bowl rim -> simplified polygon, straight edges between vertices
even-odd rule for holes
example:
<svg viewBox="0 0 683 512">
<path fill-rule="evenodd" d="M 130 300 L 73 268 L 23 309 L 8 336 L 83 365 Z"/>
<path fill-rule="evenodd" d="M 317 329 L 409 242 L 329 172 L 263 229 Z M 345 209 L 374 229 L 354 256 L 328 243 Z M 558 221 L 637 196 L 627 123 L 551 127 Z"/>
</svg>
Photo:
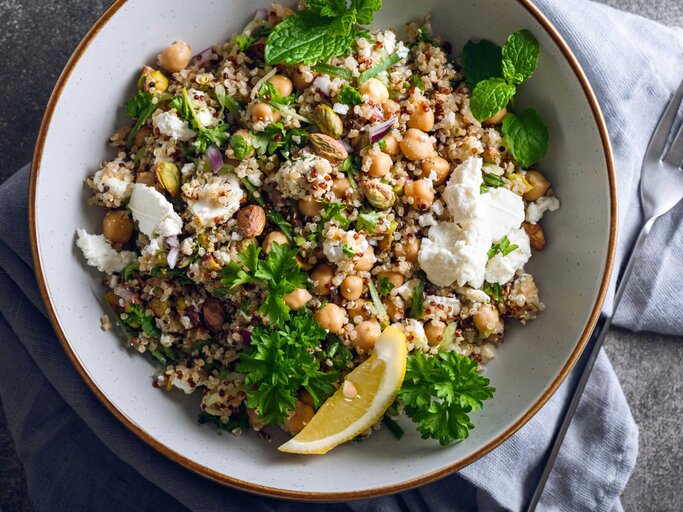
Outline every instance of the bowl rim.
<svg viewBox="0 0 683 512">
<path fill-rule="evenodd" d="M 563 367 L 540 397 L 514 422 L 503 432 L 475 452 L 443 468 L 396 484 L 357 491 L 329 492 L 313 492 L 290 490 L 260 485 L 229 476 L 192 461 L 157 440 L 121 412 L 104 394 L 97 386 L 80 363 L 65 335 L 48 292 L 37 241 L 36 205 L 37 179 L 40 172 L 44 147 L 54 112 L 62 92 L 72 73 L 85 51 L 103 27 L 128 0 L 114 0 L 88 31 L 71 55 L 59 77 L 49 99 L 38 133 L 30 171 L 29 198 L 29 226 L 32 257 L 38 286 L 50 320 L 62 347 L 78 373 L 105 408 L 129 430 L 151 447 L 172 461 L 198 474 L 216 482 L 256 494 L 283 499 L 313 501 L 344 501 L 371 498 L 404 491 L 429 483 L 458 471 L 487 454 L 506 440 L 526 424 L 551 397 L 562 383 L 579 358 L 599 317 L 608 289 L 616 252 L 617 224 L 617 202 L 615 170 L 611 144 L 606 123 L 593 90 L 579 62 L 557 29 L 531 0 L 514 0 L 522 7 L 541 25 L 560 50 L 579 82 L 592 111 L 593 117 L 599 131 L 605 157 L 610 199 L 610 220 L 608 249 L 599 290 L 589 318 L 574 349 Z"/>
</svg>

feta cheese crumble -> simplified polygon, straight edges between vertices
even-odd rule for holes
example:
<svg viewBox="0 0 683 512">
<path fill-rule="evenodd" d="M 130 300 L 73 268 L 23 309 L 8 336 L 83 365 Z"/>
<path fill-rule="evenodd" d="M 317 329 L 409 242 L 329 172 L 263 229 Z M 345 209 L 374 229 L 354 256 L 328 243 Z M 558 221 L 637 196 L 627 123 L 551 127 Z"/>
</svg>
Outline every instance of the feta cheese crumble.
<svg viewBox="0 0 683 512">
<path fill-rule="evenodd" d="M 555 211 L 559 209 L 560 203 L 556 197 L 552 196 L 542 196 L 534 202 L 528 204 L 526 208 L 526 221 L 535 224 L 540 221 L 546 211 Z"/>
<path fill-rule="evenodd" d="M 130 199 L 129 206 L 141 232 L 150 237 L 157 235 L 164 237 L 173 236 L 180 234 L 182 230 L 183 224 L 179 215 L 174 211 L 173 206 L 162 194 L 155 189 L 140 183 L 134 185 L 132 194 Z"/>
<path fill-rule="evenodd" d="M 152 118 L 154 124 L 162 134 L 174 139 L 181 141 L 189 141 L 197 135 L 189 126 L 187 122 L 182 120 L 174 111 L 169 111 L 167 112 L 162 112 Z"/>
<path fill-rule="evenodd" d="M 102 235 L 93 235 L 89 234 L 83 229 L 78 229 L 76 244 L 81 250 L 88 264 L 98 269 L 99 271 L 109 273 L 120 272 L 127 266 L 137 261 L 137 257 L 136 253 L 129 251 L 116 251 L 109 241 Z"/>
<path fill-rule="evenodd" d="M 189 209 L 201 226 L 210 226 L 227 222 L 237 211 L 240 207 L 240 203 L 244 196 L 239 180 L 233 173 L 220 176 L 213 176 L 206 180 L 195 180 L 183 186 L 183 194 L 188 204 Z"/>
</svg>

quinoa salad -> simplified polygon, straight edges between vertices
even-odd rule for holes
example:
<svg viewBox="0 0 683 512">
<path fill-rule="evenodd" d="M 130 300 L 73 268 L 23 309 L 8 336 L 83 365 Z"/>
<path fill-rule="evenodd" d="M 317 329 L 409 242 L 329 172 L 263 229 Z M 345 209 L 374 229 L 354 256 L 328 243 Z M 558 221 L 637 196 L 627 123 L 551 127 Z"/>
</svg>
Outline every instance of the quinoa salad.
<svg viewBox="0 0 683 512">
<path fill-rule="evenodd" d="M 237 435 L 252 431 L 267 440 L 278 427 L 296 437 L 331 400 L 351 403 L 366 392 L 346 377 L 376 356 L 375 344 L 391 329 L 406 354 L 384 366 L 397 368 L 397 379 L 381 399 L 372 395 L 354 409 L 359 421 L 330 447 L 348 439 L 361 440 L 383 427 L 400 439 L 411 420 L 421 436 L 445 444 L 466 439 L 481 406 L 495 394 L 484 369 L 504 341 L 507 328 L 533 320 L 544 309 L 534 277 L 524 269 L 531 256 L 545 248 L 546 238 L 540 222 L 545 213 L 560 206 L 541 164 L 548 147 L 548 131 L 537 111 L 515 104 L 514 92 L 533 76 L 539 56 L 539 44 L 529 30 L 515 32 L 505 41 L 474 40 L 458 50 L 432 31 L 429 19 L 392 30 L 377 30 L 371 25 L 382 0 L 309 0 L 292 7 L 274 4 L 228 40 L 198 53 L 180 39 L 164 49 L 152 65 L 143 67 L 134 93 L 125 106 L 131 120 L 109 139 L 116 155 L 84 181 L 92 194 L 89 203 L 104 210 L 101 234 L 77 229 L 76 242 L 88 264 L 103 272 L 103 329 L 121 328 L 130 347 L 155 361 L 154 387 L 197 395 L 199 421 Z"/>
</svg>

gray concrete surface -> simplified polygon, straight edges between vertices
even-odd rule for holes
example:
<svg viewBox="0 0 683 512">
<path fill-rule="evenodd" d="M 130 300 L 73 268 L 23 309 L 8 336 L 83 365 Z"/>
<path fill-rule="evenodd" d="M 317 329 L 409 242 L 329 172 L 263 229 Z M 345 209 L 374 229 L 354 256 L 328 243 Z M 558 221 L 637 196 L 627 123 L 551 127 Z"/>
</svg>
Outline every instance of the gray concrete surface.
<svg viewBox="0 0 683 512">
<path fill-rule="evenodd" d="M 110 0 L 0 0 L 0 111 L 0 182 L 29 160 L 44 107 L 59 73 L 72 51 L 89 27 L 108 4 Z M 683 375 L 681 363 L 683 359 L 683 339 L 642 333 L 636 334 L 616 329 L 608 337 L 606 348 L 622 384 L 640 431 L 640 453 L 635 471 L 622 497 L 625 510 L 683 511 L 683 495 L 680 484 L 683 479 L 683 457 L 681 423 L 683 416 Z M 0 408 L 0 508 L 6 512 L 31 510 L 27 496 L 21 465 L 16 455 Z M 679 0 L 599 0 L 604 3 L 649 17 L 666 24 L 683 26 L 683 2 Z M 11 71 L 12 80 L 6 75 Z"/>
</svg>

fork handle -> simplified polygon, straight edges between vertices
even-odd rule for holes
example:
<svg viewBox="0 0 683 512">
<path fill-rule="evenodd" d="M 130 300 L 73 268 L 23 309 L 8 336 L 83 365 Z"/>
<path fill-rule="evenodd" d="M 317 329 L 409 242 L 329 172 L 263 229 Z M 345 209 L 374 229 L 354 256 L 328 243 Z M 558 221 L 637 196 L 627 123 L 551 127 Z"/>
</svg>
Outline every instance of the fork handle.
<svg viewBox="0 0 683 512">
<path fill-rule="evenodd" d="M 552 443 L 546 455 L 542 473 L 526 510 L 530 512 L 534 512 L 543 492 L 546 483 L 553 468 L 564 439 L 580 401 L 594 365 L 612 322 L 613 315 L 621 300 L 628 281 L 632 273 L 636 259 L 657 217 L 652 217 L 645 222 L 629 252 L 625 256 L 626 262 L 617 279 L 617 287 L 611 312 L 601 314 L 597 324 L 589 340 L 577 365 L 577 371 L 580 371 L 580 377 L 572 392 L 572 397 L 566 406 L 562 414 L 563 419 L 556 429 Z"/>
</svg>

